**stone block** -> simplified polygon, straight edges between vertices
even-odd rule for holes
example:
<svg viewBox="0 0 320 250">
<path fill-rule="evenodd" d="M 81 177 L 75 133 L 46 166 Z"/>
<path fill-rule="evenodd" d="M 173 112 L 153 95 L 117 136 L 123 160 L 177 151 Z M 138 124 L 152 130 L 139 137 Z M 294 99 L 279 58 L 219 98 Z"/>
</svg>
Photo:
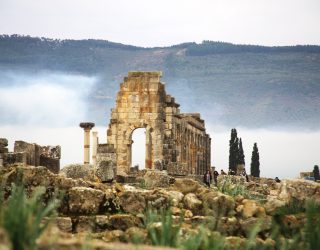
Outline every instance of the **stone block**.
<svg viewBox="0 0 320 250">
<path fill-rule="evenodd" d="M 68 201 L 69 205 L 69 212 L 75 214 L 97 214 L 99 211 L 101 205 L 103 204 L 105 196 L 104 192 L 95 189 L 83 187 L 74 187 L 69 190 L 68 198 L 69 197 Z"/>
<path fill-rule="evenodd" d="M 108 156 L 104 157 L 100 156 L 102 155 L 100 153 L 98 158 L 97 156 L 96 175 L 102 182 L 108 182 L 112 181 L 115 177 L 116 166 L 116 162 L 112 159 L 111 158 L 110 160 Z"/>
<path fill-rule="evenodd" d="M 71 233 L 72 231 L 72 221 L 70 217 L 58 217 L 54 220 L 56 220 L 57 227 L 62 231 L 64 232 Z"/>
<path fill-rule="evenodd" d="M 8 140 L 5 138 L 0 138 L 0 148 L 4 148 L 8 146 Z"/>
</svg>

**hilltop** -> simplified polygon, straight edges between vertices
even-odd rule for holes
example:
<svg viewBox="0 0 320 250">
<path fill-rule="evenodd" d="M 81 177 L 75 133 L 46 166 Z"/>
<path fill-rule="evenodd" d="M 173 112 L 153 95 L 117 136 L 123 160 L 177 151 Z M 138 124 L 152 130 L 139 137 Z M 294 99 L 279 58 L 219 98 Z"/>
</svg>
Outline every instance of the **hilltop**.
<svg viewBox="0 0 320 250">
<path fill-rule="evenodd" d="M 200 44 L 192 43 L 185 43 L 168 47 L 145 48 L 100 40 L 57 40 L 14 35 L 1 35 L 0 40 L 0 74 L 9 71 L 30 73 L 52 71 L 67 74 L 78 74 L 92 76 L 97 76 L 98 81 L 89 96 L 90 108 L 95 111 L 88 118 L 102 124 L 106 124 L 106 113 L 114 104 L 114 100 L 119 84 L 129 70 L 158 70 L 163 71 L 163 80 L 167 85 L 167 92 L 175 96 L 186 112 L 195 110 L 201 112 L 207 122 L 231 126 L 242 126 L 254 128 L 261 127 L 276 127 L 281 126 L 310 129 L 319 129 L 320 119 L 320 46 L 308 45 L 273 47 L 250 45 L 238 45 L 221 42 L 205 41 Z M 0 86 L 6 83 L 0 81 Z M 112 98 L 103 98 L 110 95 Z"/>
</svg>

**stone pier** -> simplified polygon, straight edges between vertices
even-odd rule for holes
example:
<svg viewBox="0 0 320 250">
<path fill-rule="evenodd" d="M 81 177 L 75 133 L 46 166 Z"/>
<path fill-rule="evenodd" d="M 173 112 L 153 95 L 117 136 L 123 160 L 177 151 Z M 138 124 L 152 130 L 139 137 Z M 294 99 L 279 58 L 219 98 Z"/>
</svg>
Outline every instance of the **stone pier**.
<svg viewBox="0 0 320 250">
<path fill-rule="evenodd" d="M 95 124 L 90 122 L 83 122 L 82 124 L 81 122 L 79 126 L 84 129 L 84 164 L 89 164 L 90 162 L 90 133 L 91 129 L 95 126 Z"/>
</svg>

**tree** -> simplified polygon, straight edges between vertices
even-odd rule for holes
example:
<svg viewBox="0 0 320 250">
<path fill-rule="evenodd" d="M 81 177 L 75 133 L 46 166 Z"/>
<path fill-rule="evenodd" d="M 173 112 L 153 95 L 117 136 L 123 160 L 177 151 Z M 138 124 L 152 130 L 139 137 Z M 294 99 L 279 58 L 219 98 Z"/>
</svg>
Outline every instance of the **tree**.
<svg viewBox="0 0 320 250">
<path fill-rule="evenodd" d="M 232 170 L 236 172 L 237 165 L 238 161 L 239 149 L 238 142 L 237 133 L 236 129 L 232 129 L 231 132 L 231 138 L 229 142 L 229 170 Z"/>
<path fill-rule="evenodd" d="M 314 176 L 315 180 L 315 181 L 320 180 L 319 168 L 318 165 L 315 165 L 313 171 Z"/>
<path fill-rule="evenodd" d="M 242 144 L 242 140 L 241 137 L 239 143 L 238 158 L 238 164 L 245 165 L 245 157 Z"/>
<path fill-rule="evenodd" d="M 251 175 L 255 177 L 260 177 L 260 167 L 259 154 L 258 150 L 257 143 L 254 143 L 253 152 L 252 151 L 251 166 Z"/>
</svg>

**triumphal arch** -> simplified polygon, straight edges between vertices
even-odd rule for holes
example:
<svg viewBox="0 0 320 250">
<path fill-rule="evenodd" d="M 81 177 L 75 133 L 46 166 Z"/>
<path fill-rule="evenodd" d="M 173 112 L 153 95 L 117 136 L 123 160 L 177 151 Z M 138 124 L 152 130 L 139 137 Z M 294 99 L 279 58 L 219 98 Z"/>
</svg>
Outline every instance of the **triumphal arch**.
<svg viewBox="0 0 320 250">
<path fill-rule="evenodd" d="M 116 104 L 112 110 L 110 122 L 107 131 L 107 144 L 100 144 L 98 148 L 98 156 L 113 159 L 118 173 L 128 173 L 132 163 L 132 135 L 134 130 L 138 128 L 145 128 L 146 132 L 146 142 L 145 153 L 146 157 L 145 162 L 145 167 L 151 169 L 156 169 L 167 170 L 169 174 L 178 175 L 203 174 L 205 170 L 210 168 L 210 150 L 211 140 L 205 129 L 205 123 L 200 117 L 200 113 L 180 113 L 179 104 L 175 102 L 175 98 L 167 94 L 165 90 L 165 85 L 160 80 L 162 72 L 129 72 L 120 86 L 120 90 L 117 95 Z"/>
</svg>

